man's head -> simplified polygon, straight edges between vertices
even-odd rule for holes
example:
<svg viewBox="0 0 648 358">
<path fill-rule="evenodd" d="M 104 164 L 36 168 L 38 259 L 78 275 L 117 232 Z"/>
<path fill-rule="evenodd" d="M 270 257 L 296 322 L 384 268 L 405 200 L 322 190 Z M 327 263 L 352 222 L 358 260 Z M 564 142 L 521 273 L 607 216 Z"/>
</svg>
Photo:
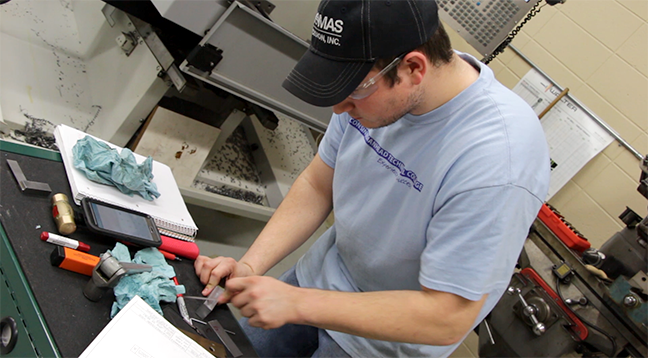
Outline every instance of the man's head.
<svg viewBox="0 0 648 358">
<path fill-rule="evenodd" d="M 432 36 L 439 26 L 436 2 L 432 0 L 350 0 L 346 1 L 324 0 L 320 3 L 313 26 L 311 46 L 283 83 L 284 88 L 301 99 L 316 106 L 331 106 L 341 102 L 354 92 L 372 70 L 378 60 L 404 55 L 426 43 Z"/>
<path fill-rule="evenodd" d="M 441 23 L 435 32 L 429 40 L 414 50 L 422 52 L 427 58 L 431 64 L 437 67 L 451 62 L 454 53 L 451 44 L 449 37 Z M 383 76 L 390 86 L 392 86 L 400 80 L 397 74 L 397 67 L 393 67 L 389 71 L 385 71 Z M 397 56 L 378 59 L 375 64 L 374 69 L 379 71 L 386 68 Z"/>
</svg>

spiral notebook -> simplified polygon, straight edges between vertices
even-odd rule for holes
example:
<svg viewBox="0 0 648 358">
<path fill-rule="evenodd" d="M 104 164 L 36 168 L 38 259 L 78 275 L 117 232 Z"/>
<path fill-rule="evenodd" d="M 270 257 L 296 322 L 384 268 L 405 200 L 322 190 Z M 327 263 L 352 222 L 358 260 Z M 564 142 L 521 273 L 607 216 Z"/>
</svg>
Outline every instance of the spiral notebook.
<svg viewBox="0 0 648 358">
<path fill-rule="evenodd" d="M 185 204 L 170 167 L 154 160 L 152 170 L 153 176 L 152 182 L 156 184 L 157 188 L 161 195 L 152 201 L 148 201 L 136 194 L 132 196 L 123 193 L 113 186 L 97 183 L 88 179 L 84 173 L 74 167 L 72 149 L 76 142 L 89 134 L 62 124 L 55 127 L 54 135 L 61 154 L 73 196 L 74 202 L 78 205 L 83 197 L 90 197 L 111 204 L 148 214 L 153 218 L 158 228 L 171 233 L 178 233 L 185 240 L 193 239 L 197 233 L 197 228 Z M 147 159 L 143 156 L 133 153 L 138 164 Z M 91 135 L 95 139 L 106 143 L 110 146 L 121 151 L 121 148 Z"/>
</svg>

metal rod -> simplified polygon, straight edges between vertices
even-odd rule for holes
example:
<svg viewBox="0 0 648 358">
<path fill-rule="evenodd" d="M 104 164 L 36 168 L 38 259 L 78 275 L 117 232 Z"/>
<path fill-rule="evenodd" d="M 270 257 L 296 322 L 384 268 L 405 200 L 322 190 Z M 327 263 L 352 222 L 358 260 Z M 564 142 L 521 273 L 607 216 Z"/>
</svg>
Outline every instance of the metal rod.
<svg viewBox="0 0 648 358">
<path fill-rule="evenodd" d="M 491 344 L 494 345 L 495 345 L 495 343 L 491 329 L 487 319 L 484 319 L 483 322 L 486 328 L 489 338 Z"/>
<path fill-rule="evenodd" d="M 644 156 L 637 150 L 621 137 L 617 132 L 594 113 L 581 103 L 581 102 L 567 94 L 567 97 L 578 105 L 583 110 L 589 115 L 602 127 L 611 135 L 623 146 L 635 155 L 639 160 L 643 160 Z M 543 71 L 525 55 L 521 52 L 514 46 L 510 43 L 508 47 L 514 51 L 514 52 L 535 69 L 539 72 L 550 81 L 557 87 L 562 90 L 561 86 Z"/>
</svg>

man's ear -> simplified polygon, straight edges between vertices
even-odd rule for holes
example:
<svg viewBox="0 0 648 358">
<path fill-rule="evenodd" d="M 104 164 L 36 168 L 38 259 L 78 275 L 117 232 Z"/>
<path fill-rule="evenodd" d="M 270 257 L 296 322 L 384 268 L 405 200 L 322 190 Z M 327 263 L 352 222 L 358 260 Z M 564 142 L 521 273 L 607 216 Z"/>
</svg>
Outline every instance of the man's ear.
<svg viewBox="0 0 648 358">
<path fill-rule="evenodd" d="M 409 77 L 412 84 L 418 85 L 422 82 L 426 72 L 428 71 L 430 65 L 428 61 L 426 56 L 420 51 L 412 51 L 405 56 L 403 60 L 404 66 L 406 70 L 405 76 Z"/>
</svg>

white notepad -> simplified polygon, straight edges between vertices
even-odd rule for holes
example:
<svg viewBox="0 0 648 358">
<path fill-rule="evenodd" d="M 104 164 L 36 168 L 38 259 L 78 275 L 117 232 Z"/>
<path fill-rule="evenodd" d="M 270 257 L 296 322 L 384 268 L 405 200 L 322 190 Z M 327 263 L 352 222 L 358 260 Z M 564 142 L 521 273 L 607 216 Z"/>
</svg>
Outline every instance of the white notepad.
<svg viewBox="0 0 648 358">
<path fill-rule="evenodd" d="M 72 149 L 76 142 L 88 134 L 68 126 L 61 124 L 54 129 L 54 135 L 61 154 L 75 203 L 79 204 L 84 197 L 90 197 L 111 204 L 148 214 L 152 217 L 159 228 L 182 234 L 194 238 L 198 230 L 186 206 L 171 170 L 168 166 L 153 160 L 152 170 L 153 176 L 152 182 L 156 184 L 157 188 L 161 195 L 152 201 L 147 200 L 136 194 L 132 196 L 123 193 L 114 186 L 101 184 L 88 179 L 82 171 L 74 168 Z M 121 151 L 121 148 L 91 135 L 95 139 L 106 143 L 110 146 Z M 138 163 L 143 162 L 146 158 L 133 152 Z"/>
<path fill-rule="evenodd" d="M 192 358 L 213 358 L 213 356 L 197 343 L 185 335 L 165 319 L 138 296 L 135 296 L 106 326 L 87 348 L 83 352 L 80 358 L 128 358 L 157 357 Z"/>
</svg>

